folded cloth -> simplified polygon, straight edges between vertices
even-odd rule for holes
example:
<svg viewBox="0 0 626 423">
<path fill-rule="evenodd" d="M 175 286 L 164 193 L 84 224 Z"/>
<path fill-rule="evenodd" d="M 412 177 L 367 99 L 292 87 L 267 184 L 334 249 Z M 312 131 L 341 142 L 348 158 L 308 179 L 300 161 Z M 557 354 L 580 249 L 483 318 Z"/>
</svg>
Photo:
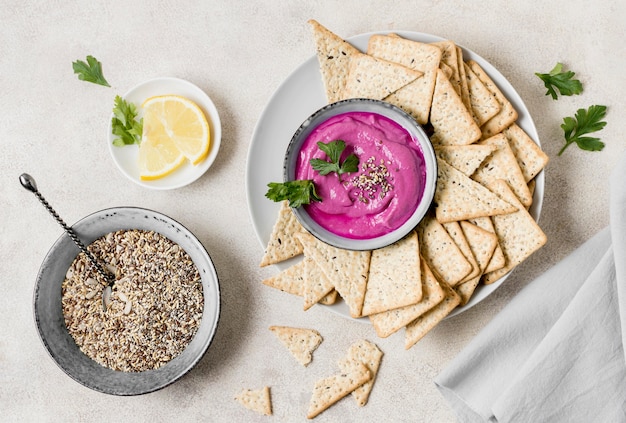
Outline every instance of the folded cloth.
<svg viewBox="0 0 626 423">
<path fill-rule="evenodd" d="M 564 259 L 521 290 L 511 301 L 451 362 L 435 379 L 436 385 L 461 422 L 626 422 L 626 358 L 623 342 L 626 338 L 626 185 L 626 155 L 611 174 L 610 199 L 610 224 Z"/>
</svg>

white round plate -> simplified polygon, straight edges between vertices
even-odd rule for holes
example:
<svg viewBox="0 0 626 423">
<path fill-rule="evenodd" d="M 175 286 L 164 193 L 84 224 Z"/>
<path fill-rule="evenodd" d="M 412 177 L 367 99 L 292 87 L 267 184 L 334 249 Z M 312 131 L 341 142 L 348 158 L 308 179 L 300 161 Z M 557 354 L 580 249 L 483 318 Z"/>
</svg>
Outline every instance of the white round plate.
<svg viewBox="0 0 626 423">
<path fill-rule="evenodd" d="M 207 171 L 214 161 L 218 153 L 221 141 L 221 123 L 217 109 L 207 94 L 194 84 L 185 80 L 169 77 L 163 77 L 146 81 L 129 90 L 123 97 L 126 101 L 136 104 L 139 119 L 143 116 L 141 106 L 145 100 L 153 96 L 162 95 L 179 95 L 194 101 L 204 112 L 210 127 L 211 144 L 208 156 L 202 162 L 195 166 L 187 161 L 172 173 L 160 179 L 148 181 L 141 180 L 137 164 L 138 156 L 138 145 L 131 145 L 117 147 L 112 144 L 114 137 L 111 130 L 111 117 L 109 121 L 107 139 L 110 153 L 116 165 L 125 176 L 139 185 L 156 190 L 164 190 L 180 188 L 193 182 L 199 178 Z"/>
<path fill-rule="evenodd" d="M 279 182 L 283 180 L 283 163 L 286 150 L 293 134 L 307 117 L 327 103 L 325 93 L 317 59 L 315 55 L 297 68 L 276 90 L 261 115 L 253 134 L 248 153 L 246 172 L 246 189 L 249 211 L 258 239 L 265 249 L 278 213 L 279 205 L 265 198 L 268 182 Z M 519 116 L 516 123 L 534 140 L 539 144 L 539 139 L 535 125 L 522 99 L 513 87 L 497 69 L 476 53 L 461 46 L 465 60 L 474 60 L 483 68 L 517 110 Z M 454 310 L 448 317 L 459 314 L 477 304 L 488 296 L 504 282 L 508 274 L 490 285 L 479 285 L 467 305 Z M 544 172 L 536 176 L 536 186 L 530 213 L 538 221 L 542 206 L 544 190 Z M 443 38 L 429 34 L 407 31 L 393 31 L 399 36 L 421 42 L 428 43 L 445 40 Z M 388 33 L 382 31 L 362 34 L 346 39 L 353 45 L 363 51 L 367 50 L 367 44 L 371 35 Z M 342 300 L 327 308 L 346 317 L 350 317 L 348 307 Z M 293 259 L 277 265 L 281 271 L 294 263 Z M 355 319 L 364 322 L 370 322 L 367 318 Z"/>
</svg>

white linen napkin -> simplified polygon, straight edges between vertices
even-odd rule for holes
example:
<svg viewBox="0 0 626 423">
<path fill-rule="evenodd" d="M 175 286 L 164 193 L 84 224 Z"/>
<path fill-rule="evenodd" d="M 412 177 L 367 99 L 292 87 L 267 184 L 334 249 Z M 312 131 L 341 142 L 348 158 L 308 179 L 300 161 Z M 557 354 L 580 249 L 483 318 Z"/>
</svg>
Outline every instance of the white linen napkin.
<svg viewBox="0 0 626 423">
<path fill-rule="evenodd" d="M 626 359 L 623 342 L 626 337 L 626 183 L 626 155 L 612 172 L 610 191 L 610 225 L 524 288 L 452 361 L 435 379 L 436 386 L 447 400 L 461 422 L 626 422 Z"/>
</svg>

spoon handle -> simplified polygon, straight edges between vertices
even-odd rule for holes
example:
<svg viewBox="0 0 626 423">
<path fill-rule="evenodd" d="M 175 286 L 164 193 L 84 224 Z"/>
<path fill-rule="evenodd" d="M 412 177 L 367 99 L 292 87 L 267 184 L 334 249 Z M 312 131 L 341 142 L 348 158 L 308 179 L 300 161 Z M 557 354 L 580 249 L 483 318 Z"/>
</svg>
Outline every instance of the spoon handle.
<svg viewBox="0 0 626 423">
<path fill-rule="evenodd" d="M 37 188 L 33 177 L 25 173 L 20 176 L 20 182 L 24 188 L 34 193 L 35 195 L 41 203 L 54 218 L 60 226 L 64 229 L 71 239 L 87 257 L 97 270 L 105 279 L 111 286 L 114 282 L 114 277 L 110 272 L 106 271 L 95 257 L 85 246 L 78 237 L 71 227 L 69 227 L 44 198 Z"/>
</svg>

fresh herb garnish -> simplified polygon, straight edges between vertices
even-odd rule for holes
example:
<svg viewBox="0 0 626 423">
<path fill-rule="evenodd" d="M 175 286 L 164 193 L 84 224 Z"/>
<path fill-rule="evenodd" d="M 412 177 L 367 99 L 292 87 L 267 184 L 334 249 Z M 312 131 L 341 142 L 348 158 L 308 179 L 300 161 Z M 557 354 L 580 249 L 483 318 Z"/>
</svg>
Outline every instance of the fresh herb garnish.
<svg viewBox="0 0 626 423">
<path fill-rule="evenodd" d="M 559 157 L 570 144 L 575 143 L 582 149 L 588 151 L 599 151 L 603 149 L 605 145 L 599 138 L 584 136 L 584 135 L 601 130 L 605 127 L 606 122 L 601 120 L 606 116 L 606 106 L 598 105 L 592 105 L 587 110 L 579 108 L 574 117 L 568 117 L 564 118 L 564 122 L 561 126 L 564 132 L 566 143 L 559 152 Z"/>
<path fill-rule="evenodd" d="M 137 110 L 135 104 L 126 102 L 122 97 L 118 95 L 115 97 L 114 104 L 112 122 L 112 134 L 117 137 L 113 140 L 113 145 L 120 146 L 136 144 L 140 144 L 142 135 L 143 125 L 143 118 L 137 121 Z"/>
<path fill-rule="evenodd" d="M 276 202 L 288 200 L 291 207 L 297 208 L 304 204 L 310 204 L 311 201 L 322 201 L 320 197 L 316 194 L 315 186 L 312 180 L 296 180 L 282 183 L 277 183 L 273 182 L 268 184 L 269 189 L 265 196 L 270 199 Z"/>
<path fill-rule="evenodd" d="M 103 75 L 101 63 L 94 57 L 89 54 L 86 58 L 87 62 L 80 60 L 78 60 L 72 63 L 72 66 L 75 74 L 78 74 L 78 78 L 81 80 L 105 86 L 110 87 L 109 83 L 106 80 Z"/>
<path fill-rule="evenodd" d="M 557 63 L 555 67 L 548 73 L 535 73 L 544 83 L 544 84 L 547 89 L 546 95 L 550 94 L 555 101 L 557 98 L 557 94 L 556 90 L 558 90 L 561 95 L 568 96 L 582 93 L 583 88 L 581 82 L 576 79 L 572 79 L 575 75 L 575 73 L 571 71 L 563 72 L 563 63 Z"/>
<path fill-rule="evenodd" d="M 340 140 L 336 140 L 328 143 L 318 142 L 317 145 L 327 155 L 331 162 L 321 159 L 315 158 L 310 160 L 311 167 L 320 173 L 320 175 L 326 175 L 331 172 L 335 172 L 339 175 L 358 171 L 359 158 L 354 154 L 350 154 L 341 164 L 340 157 L 346 146 L 344 141 Z"/>
</svg>

